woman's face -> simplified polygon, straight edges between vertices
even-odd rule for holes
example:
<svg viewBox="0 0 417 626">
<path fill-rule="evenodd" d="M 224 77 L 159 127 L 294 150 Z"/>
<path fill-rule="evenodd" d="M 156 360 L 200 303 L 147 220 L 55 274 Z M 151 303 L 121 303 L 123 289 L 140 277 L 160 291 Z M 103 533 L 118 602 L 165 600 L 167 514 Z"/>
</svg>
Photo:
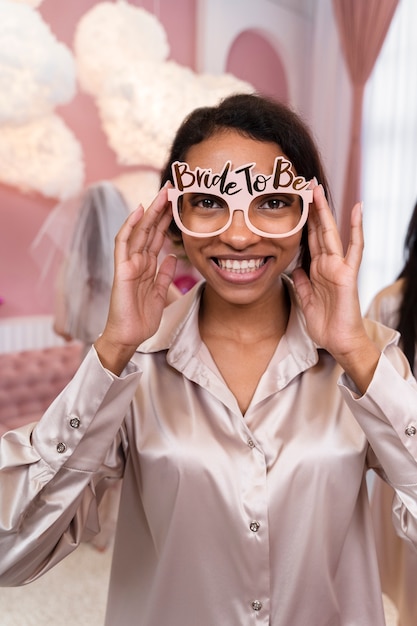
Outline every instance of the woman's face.
<svg viewBox="0 0 417 626">
<path fill-rule="evenodd" d="M 197 238 L 183 233 L 183 244 L 189 260 L 207 281 L 207 287 L 212 289 L 225 300 L 237 304 L 247 304 L 271 296 L 271 291 L 279 288 L 281 275 L 298 254 L 301 237 L 301 231 L 289 237 L 274 239 L 260 236 L 249 229 L 244 220 L 243 212 L 235 210 L 230 227 L 220 235 Z M 275 159 L 279 156 L 285 156 L 277 144 L 255 140 L 241 135 L 233 130 L 224 130 L 193 146 L 189 149 L 184 159 L 193 171 L 197 167 L 206 169 L 210 168 L 214 172 L 221 172 L 225 163 L 230 160 L 232 168 L 255 162 L 254 173 L 272 174 Z"/>
</svg>

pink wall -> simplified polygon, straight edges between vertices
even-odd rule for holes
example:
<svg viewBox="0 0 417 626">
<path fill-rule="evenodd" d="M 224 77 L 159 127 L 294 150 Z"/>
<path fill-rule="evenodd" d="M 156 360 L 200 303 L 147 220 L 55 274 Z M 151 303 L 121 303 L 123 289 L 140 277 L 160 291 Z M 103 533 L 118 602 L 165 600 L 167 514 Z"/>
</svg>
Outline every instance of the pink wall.
<svg viewBox="0 0 417 626">
<path fill-rule="evenodd" d="M 288 102 L 288 88 L 285 70 L 279 57 L 274 49 L 268 41 L 255 31 L 248 30 L 243 32 L 236 38 L 231 47 L 229 52 L 226 70 L 237 77 L 248 82 L 256 87 L 259 92 L 269 96 L 272 96 L 283 102 Z"/>
<path fill-rule="evenodd" d="M 36 194 L 24 194 L 15 189 L 0 184 L 0 297 L 5 301 L 0 306 L 0 317 L 50 313 L 53 309 L 53 286 L 39 283 L 39 270 L 29 252 L 29 246 L 55 202 Z M 114 177 L 129 170 L 118 165 L 114 154 L 108 146 L 97 115 L 95 105 L 90 96 L 79 92 L 71 103 L 57 110 L 82 144 L 86 162 L 86 185 L 101 179 Z M 285 74 L 279 60 L 268 44 L 264 42 L 255 34 L 250 32 L 237 40 L 236 48 L 231 50 L 230 63 L 227 70 L 252 83 L 259 90 L 281 97 L 286 94 Z M 134 4 L 156 14 L 166 30 L 171 51 L 170 58 L 183 65 L 195 69 L 195 48 L 196 0 L 135 0 L 129 0 Z M 71 47 L 76 26 L 81 16 L 96 3 L 92 0 L 74 0 L 64 3 L 53 0 L 45 0 L 40 6 L 39 11 L 59 40 Z"/>
<path fill-rule="evenodd" d="M 5 301 L 0 306 L 0 317 L 48 313 L 52 312 L 53 294 L 52 285 L 39 284 L 39 271 L 28 250 L 30 244 L 55 202 L 36 194 L 27 195 L 0 183 L 0 297 Z M 111 178 L 129 169 L 118 166 L 114 153 L 108 146 L 97 115 L 95 104 L 90 96 L 79 92 L 70 104 L 56 109 L 84 147 L 86 165 L 86 184 L 105 178 Z M 129 0 L 134 4 L 156 14 L 166 30 L 171 50 L 171 58 L 181 64 L 195 69 L 195 0 L 158 0 L 157 4 L 152 0 Z M 44 0 L 38 10 L 59 40 L 71 48 L 76 26 L 82 15 L 97 3 L 93 0 L 73 0 L 64 3 L 53 0 Z"/>
</svg>

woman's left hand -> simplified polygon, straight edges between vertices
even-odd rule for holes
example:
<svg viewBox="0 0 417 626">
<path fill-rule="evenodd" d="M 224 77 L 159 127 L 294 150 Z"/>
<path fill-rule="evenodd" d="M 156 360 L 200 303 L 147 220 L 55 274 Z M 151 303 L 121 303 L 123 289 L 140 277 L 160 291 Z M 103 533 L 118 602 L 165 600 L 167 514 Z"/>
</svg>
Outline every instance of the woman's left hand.
<svg viewBox="0 0 417 626">
<path fill-rule="evenodd" d="M 308 220 L 308 238 L 311 257 L 310 279 L 300 267 L 294 271 L 293 276 L 295 285 L 305 317 L 308 332 L 317 345 L 329 351 L 352 378 L 361 391 L 365 391 L 371 379 L 380 354 L 378 349 L 368 336 L 363 323 L 357 286 L 358 276 L 363 250 L 362 210 L 359 202 L 352 209 L 350 241 L 345 255 L 336 224 L 324 194 L 322 186 L 318 184 L 313 191 L 313 199 Z"/>
</svg>

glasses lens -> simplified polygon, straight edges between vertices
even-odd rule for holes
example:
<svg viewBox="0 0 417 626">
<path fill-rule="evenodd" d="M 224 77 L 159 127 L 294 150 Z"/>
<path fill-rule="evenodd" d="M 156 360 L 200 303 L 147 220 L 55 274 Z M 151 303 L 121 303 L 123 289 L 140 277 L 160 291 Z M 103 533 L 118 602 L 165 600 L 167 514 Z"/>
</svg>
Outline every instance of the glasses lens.
<svg viewBox="0 0 417 626">
<path fill-rule="evenodd" d="M 303 199 L 299 194 L 283 193 L 272 194 L 261 194 L 252 199 L 249 208 L 235 209 L 244 211 L 247 215 L 247 225 L 269 236 L 284 236 L 297 228 L 303 218 Z M 226 201 L 221 197 L 210 194 L 197 192 L 190 192 L 179 195 L 177 199 L 177 206 L 180 223 L 189 232 L 208 236 L 217 232 L 227 226 L 230 221 L 230 209 Z"/>
<path fill-rule="evenodd" d="M 192 232 L 199 234 L 209 234 L 217 231 L 226 225 L 229 218 L 229 209 L 226 203 L 223 199 L 211 194 L 193 193 L 184 193 L 178 197 L 178 214 L 181 222 L 185 228 Z"/>
<path fill-rule="evenodd" d="M 257 229 L 268 234 L 284 235 L 295 229 L 302 219 L 303 207 L 302 197 L 297 194 L 280 193 L 275 195 L 267 194 L 258 196 L 251 202 L 248 213 L 248 217 L 251 224 Z"/>
</svg>

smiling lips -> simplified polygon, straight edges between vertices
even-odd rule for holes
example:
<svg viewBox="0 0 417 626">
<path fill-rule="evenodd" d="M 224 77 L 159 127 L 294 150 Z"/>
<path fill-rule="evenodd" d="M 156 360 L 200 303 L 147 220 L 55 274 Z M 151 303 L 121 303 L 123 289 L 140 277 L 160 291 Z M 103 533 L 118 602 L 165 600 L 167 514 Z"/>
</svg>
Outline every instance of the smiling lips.
<svg viewBox="0 0 417 626">
<path fill-rule="evenodd" d="M 240 274 L 245 273 L 249 273 L 258 270 L 266 262 L 265 258 L 253 259 L 245 259 L 240 261 L 235 259 L 220 259 L 216 258 L 215 260 L 220 269 Z"/>
</svg>

